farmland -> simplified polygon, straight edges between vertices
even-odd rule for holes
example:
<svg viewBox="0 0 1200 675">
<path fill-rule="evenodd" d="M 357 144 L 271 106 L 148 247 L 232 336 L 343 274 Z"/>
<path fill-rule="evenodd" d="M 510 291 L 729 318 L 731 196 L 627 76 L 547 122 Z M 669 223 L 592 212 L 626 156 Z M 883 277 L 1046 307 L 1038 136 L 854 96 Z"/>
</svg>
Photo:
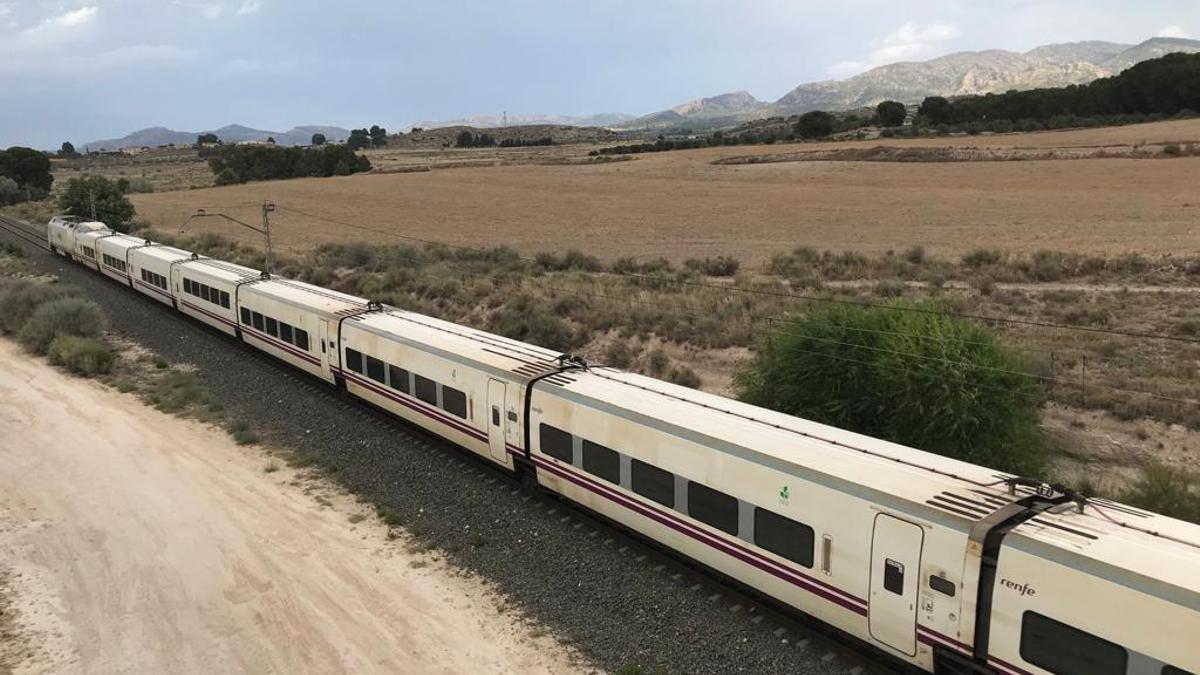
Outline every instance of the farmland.
<svg viewBox="0 0 1200 675">
<path fill-rule="evenodd" d="M 1200 249 L 1200 199 L 1194 192 L 1200 157 L 1133 159 L 1118 156 L 1139 146 L 1200 141 L 1200 119 L 1116 128 L 940 139 L 858 141 L 827 146 L 842 148 L 875 146 L 1041 148 L 1103 147 L 1115 156 L 1073 160 L 938 162 L 794 162 L 725 166 L 711 163 L 729 157 L 821 149 L 823 144 L 727 147 L 641 155 L 631 161 L 589 165 L 534 164 L 540 159 L 586 161 L 587 146 L 500 150 L 386 150 L 370 153 L 374 165 L 411 171 L 330 179 L 306 179 L 133 196 L 139 213 L 157 228 L 175 228 L 198 207 L 216 208 L 244 220 L 256 218 L 256 203 L 264 199 L 337 222 L 283 212 L 274 221 L 280 244 L 298 250 L 347 239 L 396 244 L 394 233 L 462 245 L 509 246 L 525 253 L 576 248 L 608 260 L 624 255 L 663 256 L 676 262 L 692 256 L 731 255 L 753 265 L 796 245 L 877 253 L 921 244 L 934 254 L 957 255 L 983 245 L 1015 251 L 1061 249 L 1090 254 L 1165 253 Z M 255 236 L 232 226 L 213 225 L 215 231 L 250 242 Z M 465 168 L 424 169 L 466 163 Z"/>
</svg>

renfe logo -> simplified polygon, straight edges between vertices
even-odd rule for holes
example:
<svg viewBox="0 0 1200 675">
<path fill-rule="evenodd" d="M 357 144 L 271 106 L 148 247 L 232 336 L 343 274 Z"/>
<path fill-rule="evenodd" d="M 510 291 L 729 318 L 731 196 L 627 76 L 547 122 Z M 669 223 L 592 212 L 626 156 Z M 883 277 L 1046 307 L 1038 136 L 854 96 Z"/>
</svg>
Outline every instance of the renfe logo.
<svg viewBox="0 0 1200 675">
<path fill-rule="evenodd" d="M 1013 581 L 1006 579 L 1001 579 L 1000 583 L 1001 585 L 1018 592 L 1020 596 L 1035 596 L 1037 591 L 1026 583 L 1019 584 Z"/>
</svg>

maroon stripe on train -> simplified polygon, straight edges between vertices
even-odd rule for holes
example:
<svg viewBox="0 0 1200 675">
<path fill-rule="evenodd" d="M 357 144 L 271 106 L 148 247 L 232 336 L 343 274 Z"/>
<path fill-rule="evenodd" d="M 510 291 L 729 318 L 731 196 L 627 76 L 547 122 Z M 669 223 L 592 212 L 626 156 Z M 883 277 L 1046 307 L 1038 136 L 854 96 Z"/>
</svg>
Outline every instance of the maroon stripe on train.
<svg viewBox="0 0 1200 675">
<path fill-rule="evenodd" d="M 182 305 L 186 306 L 232 327 L 236 328 L 237 324 L 227 319 L 195 305 L 185 300 L 181 299 L 178 301 Z"/>
<path fill-rule="evenodd" d="M 139 279 L 135 280 L 135 284 L 142 286 L 161 295 L 162 295 L 169 299 L 173 299 L 173 296 L 169 293 L 157 287 L 147 283 Z"/>
<path fill-rule="evenodd" d="M 285 350 L 317 366 L 321 366 L 321 361 L 313 356 L 309 353 L 303 351 L 298 348 L 251 327 L 243 325 L 242 328 L 243 333 L 266 342 L 272 346 Z"/>
<path fill-rule="evenodd" d="M 394 401 L 411 409 L 432 418 L 437 421 L 481 441 L 488 441 L 486 434 L 464 424 L 424 405 L 392 393 L 373 382 L 365 379 L 347 370 L 343 370 L 342 374 L 349 380 L 379 395 Z"/>
<path fill-rule="evenodd" d="M 584 488 L 618 503 L 626 508 L 658 522 L 707 545 L 792 584 L 861 615 L 866 615 L 866 602 L 837 589 L 828 586 L 733 543 L 723 540 L 660 510 L 643 504 L 570 471 L 565 470 L 535 456 L 534 460 L 539 466 Z"/>
</svg>

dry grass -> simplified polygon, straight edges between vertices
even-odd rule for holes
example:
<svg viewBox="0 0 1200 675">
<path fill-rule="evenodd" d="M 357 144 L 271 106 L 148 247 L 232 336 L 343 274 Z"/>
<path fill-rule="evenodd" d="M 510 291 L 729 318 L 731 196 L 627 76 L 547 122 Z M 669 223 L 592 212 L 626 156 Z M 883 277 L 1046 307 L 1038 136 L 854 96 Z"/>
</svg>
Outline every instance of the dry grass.
<svg viewBox="0 0 1200 675">
<path fill-rule="evenodd" d="M 338 223 L 283 210 L 275 214 L 276 241 L 298 252 L 326 243 L 356 240 L 380 244 L 399 243 L 398 234 L 473 246 L 509 245 L 524 253 L 575 248 L 608 259 L 629 255 L 682 260 L 730 254 L 752 267 L 795 245 L 876 253 L 922 243 L 932 254 L 956 255 L 981 245 L 1026 252 L 1043 248 L 1112 255 L 1124 252 L 1165 253 L 1200 249 L 1200 199 L 1193 194 L 1200 158 L 942 163 L 800 162 L 718 167 L 712 161 L 748 152 L 744 146 L 649 154 L 628 162 L 574 166 L 515 165 L 284 181 L 132 197 L 139 213 L 157 227 L 175 228 L 198 207 L 218 209 L 252 223 L 258 218 L 257 205 L 264 199 Z M 972 145 L 1081 146 L 1200 139 L 1200 119 L 1116 128 L 970 138 Z M 204 226 L 243 241 L 255 241 L 255 234 L 214 220 Z M 964 144 L 964 138 L 888 141 L 897 145 L 928 146 Z M 500 151 L 447 151 L 488 162 Z M 795 152 L 797 145 L 755 147 L 754 152 Z M 554 153 L 575 152 L 573 148 L 551 148 Z M 404 158 L 402 151 L 380 151 Z"/>
</svg>

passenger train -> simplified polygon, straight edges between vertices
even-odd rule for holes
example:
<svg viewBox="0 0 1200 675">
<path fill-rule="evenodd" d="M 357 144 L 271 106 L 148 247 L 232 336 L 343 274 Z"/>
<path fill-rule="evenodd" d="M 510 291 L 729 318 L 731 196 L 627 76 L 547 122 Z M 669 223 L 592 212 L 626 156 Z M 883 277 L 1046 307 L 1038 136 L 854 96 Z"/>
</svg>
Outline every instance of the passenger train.
<svg viewBox="0 0 1200 675">
<path fill-rule="evenodd" d="M 47 227 L 52 250 L 517 474 L 926 672 L 1094 675 L 1182 675 L 1200 672 L 1200 527 L 1098 498 L 1084 499 L 1044 484 L 585 361 L 573 356 L 108 230 L 103 224 L 56 216 Z"/>
</svg>

